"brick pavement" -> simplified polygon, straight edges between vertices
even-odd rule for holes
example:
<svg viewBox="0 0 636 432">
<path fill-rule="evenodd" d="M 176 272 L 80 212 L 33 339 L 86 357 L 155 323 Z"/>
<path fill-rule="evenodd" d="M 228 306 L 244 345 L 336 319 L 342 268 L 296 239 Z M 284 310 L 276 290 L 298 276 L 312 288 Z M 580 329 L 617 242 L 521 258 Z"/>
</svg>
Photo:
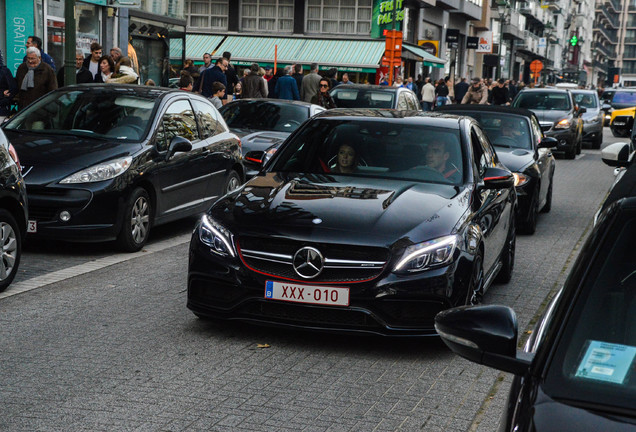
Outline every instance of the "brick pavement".
<svg viewBox="0 0 636 432">
<path fill-rule="evenodd" d="M 212 324 L 196 319 L 185 307 L 187 243 L 160 252 L 141 254 L 137 257 L 0 300 L 0 430 L 15 431 L 122 431 L 299 431 L 441 431 L 496 430 L 511 377 L 453 356 L 439 340 L 407 341 L 300 333 L 239 325 Z M 555 195 L 552 213 L 540 216 L 537 234 L 518 238 L 516 268 L 511 284 L 492 286 L 485 300 L 514 306 L 523 329 L 549 293 L 563 282 L 564 266 L 610 185 L 613 171 L 600 162 L 599 151 L 586 151 L 584 158 L 574 161 L 558 160 Z M 270 348 L 258 348 L 258 344 L 268 344 Z M 496 382 L 499 390 L 490 395 Z"/>
</svg>

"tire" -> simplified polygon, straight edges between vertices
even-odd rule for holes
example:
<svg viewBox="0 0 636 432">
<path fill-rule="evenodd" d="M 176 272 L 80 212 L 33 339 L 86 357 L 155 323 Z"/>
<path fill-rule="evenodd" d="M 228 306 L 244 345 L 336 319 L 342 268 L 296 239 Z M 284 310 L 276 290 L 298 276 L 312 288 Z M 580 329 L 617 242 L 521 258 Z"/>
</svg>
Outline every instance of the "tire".
<svg viewBox="0 0 636 432">
<path fill-rule="evenodd" d="M 576 155 L 576 146 L 567 149 L 565 153 L 565 158 L 568 159 L 575 159 Z"/>
<path fill-rule="evenodd" d="M 20 231 L 17 223 L 14 217 L 6 209 L 0 209 L 0 244 L 2 248 L 1 252 L 0 267 L 0 292 L 4 291 L 12 282 L 16 274 L 20 263 L 22 242 Z"/>
<path fill-rule="evenodd" d="M 139 187 L 133 190 L 128 199 L 124 207 L 123 220 L 122 226 L 117 241 L 121 249 L 127 252 L 135 252 L 141 250 L 147 242 L 152 224 L 152 204 L 148 194 L 145 189 Z"/>
<path fill-rule="evenodd" d="M 502 252 L 501 260 L 502 266 L 496 278 L 496 282 L 507 284 L 511 280 L 514 267 L 516 243 L 516 232 L 514 222 L 514 218 L 510 229 L 508 237 L 503 251 Z"/>
<path fill-rule="evenodd" d="M 467 296 L 466 305 L 474 305 L 481 304 L 484 293 L 484 285 L 483 258 L 481 251 L 479 251 L 474 258 L 472 271 L 467 292 Z"/>
<path fill-rule="evenodd" d="M 231 170 L 226 180 L 223 191 L 223 195 L 231 192 L 241 186 L 241 179 L 239 175 L 236 171 L 232 170 Z"/>
<path fill-rule="evenodd" d="M 597 138 L 592 141 L 592 149 L 600 149 L 603 141 L 603 134 L 601 130 Z"/>
<path fill-rule="evenodd" d="M 535 233 L 538 218 L 539 208 L 538 209 L 539 201 L 538 191 L 540 186 L 538 183 L 532 196 L 531 201 L 529 207 L 529 212 L 525 220 L 520 224 L 519 231 L 524 234 L 531 235 Z"/>
<path fill-rule="evenodd" d="M 551 211 L 551 207 L 553 194 L 553 173 L 550 178 L 550 183 L 546 197 L 546 202 L 541 210 L 542 213 L 548 213 Z"/>
</svg>

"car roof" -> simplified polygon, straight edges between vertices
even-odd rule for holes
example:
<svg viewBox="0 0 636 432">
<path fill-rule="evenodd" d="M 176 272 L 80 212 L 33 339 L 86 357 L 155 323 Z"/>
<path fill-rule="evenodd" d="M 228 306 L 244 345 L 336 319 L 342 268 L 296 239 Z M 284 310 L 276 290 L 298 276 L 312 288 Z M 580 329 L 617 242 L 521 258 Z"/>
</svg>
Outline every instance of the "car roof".
<svg viewBox="0 0 636 432">
<path fill-rule="evenodd" d="M 550 88 L 526 88 L 519 93 L 519 94 L 524 93 L 535 92 L 539 92 L 560 93 L 569 93 L 573 90 L 569 89 L 552 87 Z"/>
<path fill-rule="evenodd" d="M 227 104 L 242 103 L 254 102 L 261 103 L 270 103 L 280 105 L 291 105 L 304 106 L 308 107 L 317 104 L 311 104 L 313 103 L 303 101 L 295 100 L 272 99 L 270 98 L 247 98 L 243 99 L 237 99 Z"/>
<path fill-rule="evenodd" d="M 185 93 L 183 90 L 165 87 L 150 86 L 130 84 L 92 83 L 86 84 L 78 84 L 70 86 L 66 86 L 57 90 L 63 90 L 67 91 L 72 89 L 77 90 L 79 89 L 84 90 L 89 89 L 95 91 L 116 91 L 134 93 L 140 96 L 153 97 L 161 97 L 169 93 Z"/>
<path fill-rule="evenodd" d="M 579 89 L 574 90 L 574 89 L 570 92 L 577 94 L 594 94 L 598 95 L 598 94 L 595 90 Z"/>
<path fill-rule="evenodd" d="M 312 118 L 317 119 L 341 120 L 353 118 L 363 120 L 383 120 L 411 123 L 415 122 L 424 126 L 429 126 L 453 129 L 459 129 L 459 125 L 461 120 L 469 117 L 428 112 L 388 109 L 371 109 L 361 108 L 353 109 L 337 108 L 323 111 Z"/>
<path fill-rule="evenodd" d="M 436 108 L 437 112 L 456 112 L 460 115 L 459 113 L 472 111 L 477 112 L 481 111 L 486 112 L 494 112 L 518 115 L 528 117 L 534 116 L 534 113 L 528 109 L 503 106 L 472 104 L 468 105 L 464 104 L 450 105 L 448 104 L 443 106 Z"/>
</svg>

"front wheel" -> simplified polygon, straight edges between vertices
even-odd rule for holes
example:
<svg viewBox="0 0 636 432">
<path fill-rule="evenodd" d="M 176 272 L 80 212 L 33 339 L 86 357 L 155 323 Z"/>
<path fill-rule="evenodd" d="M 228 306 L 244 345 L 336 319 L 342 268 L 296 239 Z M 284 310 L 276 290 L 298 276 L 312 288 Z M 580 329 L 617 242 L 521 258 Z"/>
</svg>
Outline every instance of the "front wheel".
<svg viewBox="0 0 636 432">
<path fill-rule="evenodd" d="M 541 211 L 543 213 L 549 213 L 551 210 L 552 201 L 553 193 L 553 180 L 554 182 L 553 175 L 550 178 L 550 183 L 548 189 L 548 191 L 546 197 L 546 201 Z"/>
<path fill-rule="evenodd" d="M 16 274 L 20 262 L 21 252 L 21 237 L 19 228 L 15 219 L 6 209 L 0 209 L 0 226 L 1 246 L 0 273 L 0 292 L 4 291 L 12 282 Z"/>
<path fill-rule="evenodd" d="M 503 283 L 507 283 L 511 280 L 514 267 L 516 243 L 516 234 L 514 220 L 511 225 L 506 243 L 502 252 L 501 262 L 502 266 L 496 278 L 497 282 Z"/>
<path fill-rule="evenodd" d="M 598 135 L 593 141 L 592 144 L 592 148 L 595 149 L 600 149 L 603 141 L 603 135 L 602 130 Z"/>
<path fill-rule="evenodd" d="M 229 174 L 226 180 L 225 185 L 223 190 L 224 194 L 230 193 L 231 192 L 237 189 L 241 186 L 241 179 L 239 175 L 236 171 L 232 170 Z"/>
<path fill-rule="evenodd" d="M 473 261 L 473 267 L 469 283 L 467 295 L 467 305 L 476 305 L 481 304 L 484 293 L 484 284 L 483 261 L 482 253 L 479 250 Z"/>
<path fill-rule="evenodd" d="M 148 194 L 144 188 L 136 188 L 130 195 L 124 207 L 123 222 L 121 230 L 117 239 L 119 245 L 125 252 L 135 252 L 140 250 L 144 246 L 148 239 L 151 225 L 151 217 L 152 213 L 151 202 Z"/>
<path fill-rule="evenodd" d="M 528 214 L 525 220 L 521 223 L 520 230 L 523 234 L 531 235 L 535 233 L 538 218 L 539 208 L 538 209 L 539 201 L 539 194 L 538 192 L 540 185 L 537 183 L 535 190 L 532 195 L 530 203 L 528 209 Z"/>
</svg>

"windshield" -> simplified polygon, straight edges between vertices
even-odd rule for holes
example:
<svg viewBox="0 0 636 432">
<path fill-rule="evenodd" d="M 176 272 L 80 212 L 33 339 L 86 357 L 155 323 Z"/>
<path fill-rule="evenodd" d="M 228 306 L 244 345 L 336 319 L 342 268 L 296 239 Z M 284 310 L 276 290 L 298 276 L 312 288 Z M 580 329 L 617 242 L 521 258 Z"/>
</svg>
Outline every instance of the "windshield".
<svg viewBox="0 0 636 432">
<path fill-rule="evenodd" d="M 337 107 L 342 108 L 393 108 L 395 95 L 393 91 L 387 91 L 359 88 L 354 88 L 340 89 L 336 87 L 331 93 Z"/>
<path fill-rule="evenodd" d="M 381 120 L 348 120 L 318 119 L 311 122 L 292 138 L 278 153 L 269 171 L 304 173 L 346 175 L 374 178 L 403 179 L 426 182 L 453 184 L 461 184 L 463 168 L 459 131 L 455 130 Z"/>
<path fill-rule="evenodd" d="M 587 108 L 597 108 L 598 106 L 594 95 L 587 93 L 573 93 L 575 101 L 579 106 Z"/>
<path fill-rule="evenodd" d="M 636 92 L 616 92 L 613 97 L 612 102 L 613 104 L 617 104 L 636 105 Z"/>
<path fill-rule="evenodd" d="M 590 267 L 588 275 L 582 286 L 580 294 L 574 302 L 572 315 L 566 322 L 564 332 L 554 357 L 550 365 L 545 389 L 552 397 L 598 404 L 605 404 L 633 411 L 636 398 L 636 279 L 636 249 L 632 246 L 636 235 L 636 220 L 615 222 L 614 239 L 611 234 Z"/>
<path fill-rule="evenodd" d="M 493 145 L 498 147 L 513 148 L 532 149 L 532 140 L 527 118 L 519 115 L 511 115 L 498 112 L 488 112 L 480 111 L 474 112 L 466 111 L 462 111 L 461 115 L 467 115 L 477 120 Z"/>
<path fill-rule="evenodd" d="M 126 90 L 118 91 L 113 90 L 101 91 L 84 89 L 61 92 L 52 92 L 34 105 L 19 113 L 4 128 L 11 130 L 41 132 L 48 134 L 68 134 L 105 139 L 113 139 L 127 141 L 138 141 L 146 136 L 155 103 L 150 97 L 142 97 L 137 94 Z"/>
<path fill-rule="evenodd" d="M 567 111 L 571 109 L 569 95 L 565 92 L 552 93 L 548 92 L 534 92 L 530 91 L 526 92 L 522 91 L 514 101 L 513 106 L 523 108 L 535 110 L 550 110 Z"/>
<path fill-rule="evenodd" d="M 250 129 L 262 131 L 294 132 L 309 116 L 309 108 L 306 106 L 280 103 L 256 101 L 241 101 L 228 104 L 219 109 L 229 128 L 234 129 Z"/>
</svg>

